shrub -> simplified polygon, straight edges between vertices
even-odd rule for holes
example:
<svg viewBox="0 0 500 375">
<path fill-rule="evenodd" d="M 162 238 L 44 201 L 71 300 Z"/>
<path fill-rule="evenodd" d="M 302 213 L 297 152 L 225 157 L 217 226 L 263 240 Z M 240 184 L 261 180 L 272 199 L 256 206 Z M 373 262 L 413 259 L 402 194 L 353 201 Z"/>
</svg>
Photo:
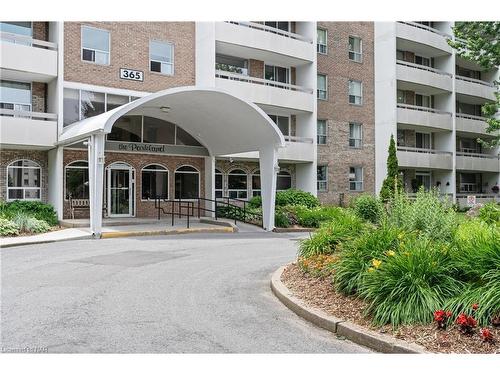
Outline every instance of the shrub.
<svg viewBox="0 0 500 375">
<path fill-rule="evenodd" d="M 393 198 L 396 193 L 401 191 L 403 185 L 399 174 L 397 154 L 396 146 L 393 135 L 392 133 L 391 136 L 388 150 L 387 165 L 387 176 L 384 180 L 381 189 L 380 194 L 380 198 L 385 201 Z"/>
<path fill-rule="evenodd" d="M 385 225 L 373 230 L 368 230 L 352 241 L 343 244 L 339 256 L 339 260 L 334 266 L 335 272 L 333 280 L 338 290 L 346 294 L 353 294 L 359 289 L 368 270 L 372 264 L 372 259 L 382 259 L 389 256 L 394 256 L 398 249 L 399 239 L 403 234 L 396 228 Z"/>
<path fill-rule="evenodd" d="M 373 223 L 378 223 L 381 219 L 383 215 L 383 206 L 379 199 L 371 195 L 365 194 L 356 198 L 354 202 L 354 210 L 357 215 L 363 219 L 369 221 Z"/>
<path fill-rule="evenodd" d="M 44 220 L 40 220 L 33 217 L 23 212 L 20 212 L 15 215 L 12 220 L 19 228 L 20 232 L 33 233 L 42 233 L 46 232 L 50 230 L 50 226 Z"/>
<path fill-rule="evenodd" d="M 401 324 L 430 323 L 433 319 L 433 312 L 440 309 L 446 299 L 459 293 L 462 283 L 452 277 L 453 270 L 446 249 L 443 245 L 424 237 L 411 237 L 400 245 L 400 251 L 378 263 L 373 262 L 374 266 L 367 272 L 360 289 L 360 295 L 369 302 L 366 313 L 372 315 L 374 324 L 378 325 L 391 324 L 395 327 Z"/>
<path fill-rule="evenodd" d="M 306 258 L 313 255 L 324 254 L 331 254 L 335 252 L 338 244 L 342 241 L 348 240 L 355 236 L 359 235 L 363 228 L 363 222 L 357 216 L 346 210 L 340 215 L 335 220 L 323 223 L 319 229 L 308 239 L 301 241 L 299 247 L 299 256 Z"/>
<path fill-rule="evenodd" d="M 19 233 L 19 227 L 13 222 L 9 220 L 4 218 L 0 218 L 0 236 L 17 236 Z"/>
<path fill-rule="evenodd" d="M 295 211 L 297 218 L 298 224 L 304 227 L 311 228 L 318 228 L 323 222 L 335 220 L 340 217 L 345 216 L 345 210 L 341 208 L 332 206 L 318 207 L 310 209 L 302 206 L 297 206 Z"/>
<path fill-rule="evenodd" d="M 481 207 L 479 211 L 479 218 L 485 222 L 489 224 L 500 226 L 500 205 L 494 202 L 490 202 Z"/>
<path fill-rule="evenodd" d="M 37 219 L 45 221 L 50 226 L 54 226 L 58 225 L 57 215 L 54 209 L 50 204 L 46 204 L 38 201 L 23 201 L 17 200 L 11 202 L 5 203 L 0 206 L 0 210 L 3 216 L 9 218 L 13 218 L 16 214 L 20 213 L 24 213 Z"/>
<path fill-rule="evenodd" d="M 286 228 L 290 226 L 290 221 L 287 215 L 283 210 L 278 208 L 275 212 L 275 226 L 281 228 Z"/>
<path fill-rule="evenodd" d="M 248 207 L 253 208 L 261 208 L 262 206 L 262 200 L 261 196 L 253 196 L 248 202 Z"/>
<path fill-rule="evenodd" d="M 291 189 L 286 190 L 277 192 L 276 197 L 276 206 L 285 206 L 289 205 L 296 206 L 304 206 L 308 208 L 316 207 L 320 205 L 319 199 L 310 193 L 299 190 Z"/>
</svg>

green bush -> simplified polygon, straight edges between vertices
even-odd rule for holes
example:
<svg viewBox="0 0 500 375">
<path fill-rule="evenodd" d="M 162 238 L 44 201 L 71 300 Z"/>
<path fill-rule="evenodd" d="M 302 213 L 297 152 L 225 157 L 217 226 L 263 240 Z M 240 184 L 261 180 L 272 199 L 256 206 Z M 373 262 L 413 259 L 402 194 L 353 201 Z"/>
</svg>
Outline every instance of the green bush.
<svg viewBox="0 0 500 375">
<path fill-rule="evenodd" d="M 42 233 L 46 232 L 50 230 L 50 226 L 44 220 L 40 220 L 27 214 L 23 212 L 19 212 L 12 218 L 12 222 L 16 224 L 21 232 L 32 233 Z"/>
<path fill-rule="evenodd" d="M 49 226 L 54 226 L 58 225 L 57 215 L 54 209 L 50 204 L 46 204 L 38 201 L 23 201 L 17 200 L 10 202 L 6 203 L 2 203 L 0 207 L 0 211 L 2 216 L 8 218 L 13 218 L 16 214 L 20 213 L 24 213 L 37 219 L 42 220 L 49 224 Z"/>
<path fill-rule="evenodd" d="M 330 221 L 334 220 L 340 217 L 345 215 L 345 210 L 341 208 L 337 207 L 329 206 L 318 207 L 310 209 L 306 207 L 302 206 L 298 206 L 295 210 L 296 215 L 298 224 L 304 227 L 311 228 L 318 228 L 323 222 Z"/>
<path fill-rule="evenodd" d="M 346 294 L 354 294 L 361 286 L 368 269 L 372 266 L 372 259 L 382 259 L 382 261 L 387 257 L 394 256 L 398 250 L 399 238 L 403 237 L 403 233 L 396 228 L 385 225 L 373 230 L 367 230 L 354 240 L 343 243 L 338 260 L 334 265 L 334 276 L 333 281 L 338 290 Z"/>
<path fill-rule="evenodd" d="M 18 225 L 13 222 L 9 220 L 4 218 L 0 218 L 0 236 L 17 236 L 19 233 L 19 229 Z"/>
<path fill-rule="evenodd" d="M 382 202 L 377 198 L 371 195 L 364 194 L 354 199 L 354 210 L 357 215 L 363 219 L 371 222 L 375 224 L 381 220 L 383 216 L 384 210 Z"/>
<path fill-rule="evenodd" d="M 248 207 L 253 208 L 261 208 L 262 206 L 262 200 L 261 196 L 253 196 L 248 202 Z"/>
<path fill-rule="evenodd" d="M 494 224 L 492 225 L 500 226 L 500 205 L 494 202 L 489 202 L 479 209 L 479 218 L 485 222 L 489 224 Z"/>
<path fill-rule="evenodd" d="M 445 300 L 458 294 L 463 287 L 461 282 L 452 277 L 454 270 L 447 251 L 446 247 L 442 244 L 421 236 L 406 236 L 405 242 L 400 244 L 399 251 L 393 256 L 384 258 L 378 266 L 373 263 L 373 267 L 368 270 L 359 291 L 361 297 L 365 298 L 369 303 L 366 313 L 372 316 L 373 324 L 382 325 L 390 323 L 394 326 L 402 324 L 424 324 L 432 322 L 434 311 L 442 308 Z"/>
<path fill-rule="evenodd" d="M 343 214 L 338 216 L 335 220 L 323 223 L 317 231 L 307 239 L 301 241 L 299 247 L 299 256 L 306 258 L 313 255 L 326 254 L 333 254 L 337 249 L 337 245 L 342 242 L 350 239 L 360 234 L 364 227 L 362 220 L 352 213 L 346 210 Z"/>
<path fill-rule="evenodd" d="M 286 228 L 290 226 L 290 221 L 287 214 L 283 209 L 277 208 L 275 212 L 275 226 L 281 228 Z"/>
<path fill-rule="evenodd" d="M 276 206 L 304 206 L 308 208 L 312 208 L 320 206 L 319 199 L 310 193 L 299 190 L 293 189 L 286 190 L 277 192 L 276 197 Z"/>
</svg>

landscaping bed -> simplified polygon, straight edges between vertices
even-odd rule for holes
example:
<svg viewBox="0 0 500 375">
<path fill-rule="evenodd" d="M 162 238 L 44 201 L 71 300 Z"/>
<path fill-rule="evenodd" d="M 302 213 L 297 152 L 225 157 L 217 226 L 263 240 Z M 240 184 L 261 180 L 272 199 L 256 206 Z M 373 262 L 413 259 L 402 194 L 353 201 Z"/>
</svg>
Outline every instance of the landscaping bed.
<svg viewBox="0 0 500 375">
<path fill-rule="evenodd" d="M 281 277 L 281 281 L 293 294 L 308 306 L 317 308 L 334 317 L 354 323 L 379 333 L 387 334 L 405 341 L 421 345 L 431 352 L 446 353 L 473 353 L 490 354 L 495 353 L 500 354 L 500 340 L 493 343 L 484 342 L 478 334 L 465 335 L 452 325 L 445 330 L 438 329 L 434 324 L 420 325 L 403 325 L 393 329 L 391 325 L 386 325 L 375 327 L 369 317 L 365 316 L 363 312 L 368 305 L 363 300 L 353 296 L 347 296 L 335 290 L 332 286 L 332 282 L 330 276 L 313 276 L 309 273 L 304 271 L 296 262 L 286 267 Z M 500 337 L 500 327 L 489 327 L 494 337 Z"/>
<path fill-rule="evenodd" d="M 39 201 L 23 201 L 18 200 L 9 202 L 0 202 L 0 237 L 7 237 L 26 236 L 44 233 L 61 229 L 59 225 L 56 213 L 54 209 L 51 205 L 43 203 Z"/>
</svg>

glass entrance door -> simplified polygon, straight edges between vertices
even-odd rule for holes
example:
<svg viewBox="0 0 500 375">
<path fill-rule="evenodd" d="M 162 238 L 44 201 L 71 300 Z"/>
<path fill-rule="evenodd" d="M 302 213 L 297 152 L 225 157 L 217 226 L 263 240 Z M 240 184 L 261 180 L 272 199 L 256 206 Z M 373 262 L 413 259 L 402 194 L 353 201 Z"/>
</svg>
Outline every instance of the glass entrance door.
<svg viewBox="0 0 500 375">
<path fill-rule="evenodd" d="M 132 169 L 125 166 L 110 166 L 108 170 L 108 200 L 109 204 L 108 208 L 110 217 L 129 216 L 133 216 L 133 173 Z"/>
</svg>

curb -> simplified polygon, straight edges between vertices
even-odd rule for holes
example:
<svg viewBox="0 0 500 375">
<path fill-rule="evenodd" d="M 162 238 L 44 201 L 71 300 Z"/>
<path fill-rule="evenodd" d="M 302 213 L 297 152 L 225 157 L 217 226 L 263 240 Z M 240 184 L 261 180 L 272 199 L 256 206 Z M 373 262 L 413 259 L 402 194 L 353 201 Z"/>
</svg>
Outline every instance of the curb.
<svg viewBox="0 0 500 375">
<path fill-rule="evenodd" d="M 273 231 L 277 233 L 295 233 L 310 232 L 314 232 L 319 228 L 274 228 Z"/>
<path fill-rule="evenodd" d="M 320 327 L 338 335 L 344 337 L 353 342 L 367 347 L 381 353 L 416 353 L 420 354 L 429 353 L 423 346 L 411 343 L 382 334 L 375 332 L 363 327 L 335 317 L 327 314 L 317 308 L 306 306 L 304 302 L 292 295 L 291 291 L 281 282 L 281 276 L 286 266 L 281 267 L 273 273 L 270 284 L 271 289 L 277 298 L 286 306 L 296 314 L 302 318 Z"/>
<path fill-rule="evenodd" d="M 234 224 L 230 222 L 225 221 L 221 221 L 209 218 L 200 218 L 199 221 L 201 223 L 209 224 L 214 225 L 233 228 L 233 232 L 238 232 L 239 230 L 239 228 Z"/>
<path fill-rule="evenodd" d="M 49 243 L 62 242 L 76 240 L 88 239 L 92 239 L 94 237 L 90 234 L 88 235 L 84 235 L 76 237 L 59 239 L 52 240 L 48 240 L 34 241 L 19 243 L 4 244 L 0 244 L 0 248 L 7 248 L 23 246 L 28 245 L 45 244 Z"/>
<path fill-rule="evenodd" d="M 197 233 L 233 233 L 234 231 L 232 227 L 224 227 L 222 228 L 190 228 L 174 230 L 167 230 L 145 231 L 130 231 L 108 232 L 104 232 L 100 235 L 102 239 L 131 237 L 145 236 L 166 235 L 188 234 Z"/>
</svg>

